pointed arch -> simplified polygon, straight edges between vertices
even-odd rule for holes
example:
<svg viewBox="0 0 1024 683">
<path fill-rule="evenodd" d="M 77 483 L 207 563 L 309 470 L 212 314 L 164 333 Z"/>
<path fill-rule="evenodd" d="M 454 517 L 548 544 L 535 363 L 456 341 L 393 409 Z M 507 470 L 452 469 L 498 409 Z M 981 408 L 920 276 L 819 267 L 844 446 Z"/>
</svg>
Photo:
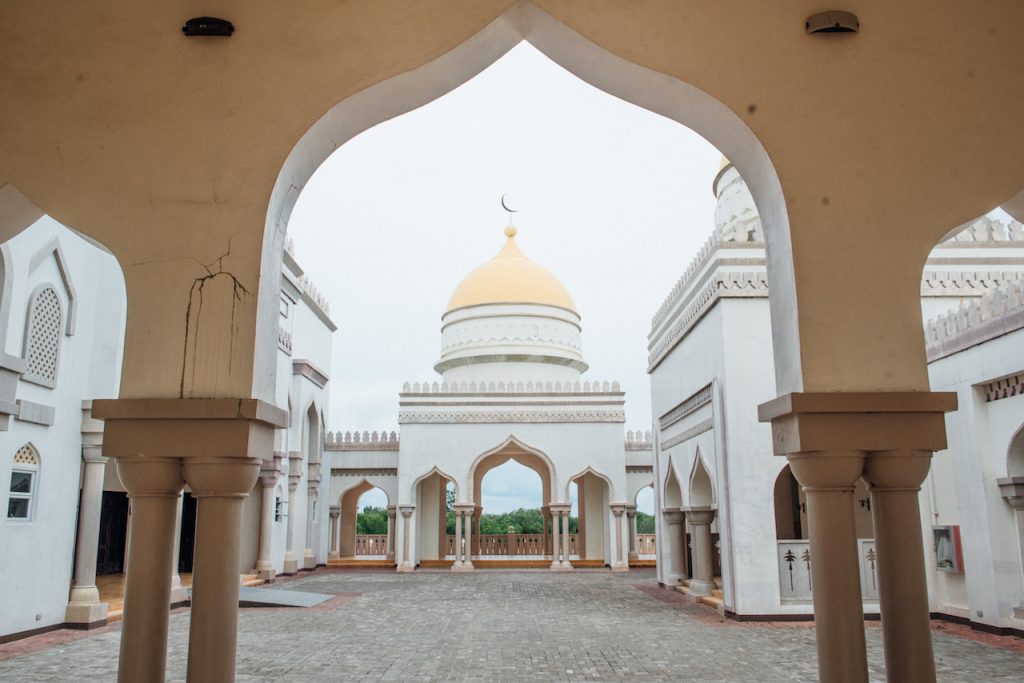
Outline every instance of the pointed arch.
<svg viewBox="0 0 1024 683">
<path fill-rule="evenodd" d="M 729 159 L 745 179 L 759 209 L 769 246 L 771 289 L 786 300 L 796 300 L 788 211 L 781 182 L 764 145 L 739 114 L 716 97 L 685 81 L 631 62 L 593 42 L 527 0 L 521 0 L 465 41 L 431 61 L 347 96 L 322 115 L 301 137 L 286 157 L 270 194 L 265 222 L 261 271 L 280 272 L 286 229 L 298 197 L 315 171 L 339 147 L 367 129 L 438 99 L 486 69 L 523 40 L 575 76 L 608 94 L 678 122 L 703 136 Z M 772 324 L 778 354 L 787 353 L 786 363 L 776 362 L 776 368 L 787 368 L 786 382 L 797 384 L 800 373 L 799 337 L 795 315 Z M 259 329 L 274 330 L 279 313 L 277 283 L 270 278 L 260 280 Z M 256 356 L 272 360 L 276 347 L 276 337 L 258 336 Z"/>
<path fill-rule="evenodd" d="M 689 504 L 693 507 L 707 507 L 714 506 L 716 499 L 714 483 L 710 472 L 704 461 L 700 448 L 698 447 L 695 454 L 694 463 L 689 478 Z"/>
<path fill-rule="evenodd" d="M 570 496 L 569 489 L 572 483 L 581 477 L 591 474 L 604 481 L 608 489 L 608 496 L 611 501 L 616 500 L 614 485 L 609 477 L 599 471 L 588 465 L 586 468 L 568 478 L 564 488 L 565 500 L 569 500 Z"/>
<path fill-rule="evenodd" d="M 467 501 L 479 504 L 480 486 L 483 478 L 490 470 L 502 465 L 509 460 L 514 460 L 521 465 L 536 472 L 541 480 L 543 489 L 542 498 L 542 505 L 547 505 L 552 502 L 552 495 L 557 489 L 556 469 L 552 460 L 546 453 L 521 441 L 512 434 L 499 445 L 481 454 L 471 463 L 467 477 Z"/>
<path fill-rule="evenodd" d="M 64 332 L 66 336 L 72 336 L 75 331 L 75 324 L 77 312 L 77 295 L 71 277 L 67 259 L 63 251 L 59 238 L 55 236 L 48 240 L 29 260 L 29 275 L 33 272 L 46 260 L 52 256 L 56 264 L 68 302 L 68 311 L 64 325 Z"/>
<path fill-rule="evenodd" d="M 458 500 L 460 488 L 457 480 L 452 476 L 435 465 L 429 471 L 418 477 L 411 484 L 412 498 L 415 499 L 415 493 L 419 485 L 426 479 L 435 474 L 451 482 L 455 488 L 456 499 Z"/>
<path fill-rule="evenodd" d="M 638 498 L 640 494 L 648 488 L 653 489 L 655 483 L 653 479 L 645 483 L 644 483 L 638 487 L 631 497 L 629 504 L 636 507 Z"/>
<path fill-rule="evenodd" d="M 679 479 L 673 460 L 673 456 L 670 455 L 667 462 L 666 474 L 662 489 L 663 490 L 662 503 L 663 507 L 668 508 L 681 508 L 683 504 L 682 493 L 682 487 L 680 486 Z"/>
<path fill-rule="evenodd" d="M 319 463 L 321 459 L 323 436 L 319 410 L 315 399 L 311 399 L 308 403 L 306 409 L 303 414 L 304 418 L 302 426 L 303 430 L 302 442 L 307 458 L 307 464 L 311 465 Z"/>
<path fill-rule="evenodd" d="M 391 497 L 386 488 L 372 482 L 368 479 L 364 477 L 358 481 L 347 486 L 339 493 L 337 500 L 337 505 L 342 505 L 346 495 L 348 495 L 356 489 L 361 488 L 357 498 L 363 496 L 361 495 L 375 488 L 380 490 L 384 493 L 388 506 L 393 505 Z"/>
<path fill-rule="evenodd" d="M 1024 476 L 1024 426 L 1021 426 L 1014 434 L 1010 441 L 1007 454 L 1007 474 L 1011 477 L 1020 477 Z"/>
</svg>

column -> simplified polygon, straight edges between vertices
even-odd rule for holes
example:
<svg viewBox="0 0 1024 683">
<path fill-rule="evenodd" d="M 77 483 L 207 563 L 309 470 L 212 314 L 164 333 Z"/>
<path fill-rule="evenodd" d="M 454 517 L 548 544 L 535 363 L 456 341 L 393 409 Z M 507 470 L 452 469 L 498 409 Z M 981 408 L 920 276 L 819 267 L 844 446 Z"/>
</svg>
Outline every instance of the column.
<svg viewBox="0 0 1024 683">
<path fill-rule="evenodd" d="M 474 512 L 475 512 L 474 523 L 475 527 L 474 530 L 472 552 L 475 555 L 479 557 L 480 551 L 480 546 L 482 537 L 480 529 L 481 529 L 481 523 L 483 511 L 481 506 L 476 506 Z"/>
<path fill-rule="evenodd" d="M 313 544 L 315 517 L 315 507 L 318 500 L 318 490 L 321 479 L 319 471 L 319 464 L 310 463 L 307 481 L 307 507 L 306 524 L 305 545 L 303 563 L 303 568 L 309 570 L 316 569 L 316 559 Z"/>
<path fill-rule="evenodd" d="M 836 450 L 825 452 L 795 453 L 787 456 L 793 473 L 805 490 L 809 531 L 816 637 L 820 681 L 824 682 L 841 681 L 868 681 L 866 651 L 857 544 L 853 508 L 854 487 L 864 471 L 864 452 Z M 914 534 L 921 535 L 918 526 Z"/>
<path fill-rule="evenodd" d="M 340 515 L 340 506 L 331 506 L 329 511 L 330 519 L 330 532 L 328 560 L 338 559 L 340 556 L 340 552 L 338 543 L 340 534 L 338 526 Z M 389 542 L 390 540 L 390 511 L 389 513 Z"/>
<path fill-rule="evenodd" d="M 1021 561 L 1020 567 L 1024 567 L 1024 476 L 1017 475 L 998 479 L 996 482 L 1000 490 L 1000 494 L 1014 512 L 1018 535 L 1018 545 Z M 1024 613 L 1024 604 L 1012 606 L 1015 614 Z"/>
<path fill-rule="evenodd" d="M 628 535 L 628 559 L 630 561 L 639 559 L 637 547 L 638 534 L 637 533 L 637 511 L 636 506 L 627 506 L 626 515 L 627 513 Z"/>
<path fill-rule="evenodd" d="M 666 580 L 672 583 L 677 583 L 689 577 L 685 564 L 686 529 L 684 512 L 675 508 L 669 508 L 662 511 L 665 522 L 665 536 L 669 550 L 669 565 L 668 570 L 665 574 Z"/>
<path fill-rule="evenodd" d="M 463 566 L 463 535 L 462 514 L 457 508 L 454 512 L 455 531 L 454 552 L 454 561 L 452 567 L 453 571 L 461 570 Z"/>
<path fill-rule="evenodd" d="M 711 508 L 690 508 L 685 512 L 693 529 L 693 574 L 689 586 L 691 596 L 710 596 L 715 587 L 713 573 L 713 546 L 710 526 L 717 512 Z"/>
<path fill-rule="evenodd" d="M 180 550 L 182 519 L 184 495 L 183 493 L 178 496 L 176 511 L 176 516 L 174 530 L 173 552 L 171 566 L 171 590 L 170 601 L 172 606 L 180 606 L 188 604 L 189 600 L 188 592 L 182 584 L 179 572 L 180 560 Z"/>
<path fill-rule="evenodd" d="M 628 563 L 625 559 L 626 554 L 623 541 L 623 523 L 625 520 L 624 514 L 626 510 L 626 505 L 624 504 L 612 504 L 610 507 L 614 516 L 615 534 L 615 546 L 613 551 L 611 565 L 612 571 L 628 571 L 629 568 Z"/>
<path fill-rule="evenodd" d="M 99 449 L 83 447 L 83 470 L 81 496 L 79 508 L 74 577 L 64 620 L 69 624 L 84 625 L 85 629 L 92 625 L 98 626 L 106 623 L 108 606 L 100 601 L 95 581 L 101 507 L 106 459 L 99 454 Z"/>
<path fill-rule="evenodd" d="M 397 571 L 404 572 L 411 572 L 416 569 L 411 557 L 411 516 L 416 506 L 399 506 L 399 511 L 402 516 L 402 560 L 397 567 Z"/>
<path fill-rule="evenodd" d="M 244 500 L 253 487 L 260 472 L 261 460 L 253 458 L 190 458 L 184 465 L 185 476 L 197 500 L 197 514 L 187 675 L 190 682 L 229 682 L 234 680 L 236 657 L 241 525 Z"/>
<path fill-rule="evenodd" d="M 553 548 L 551 570 L 562 570 L 561 555 L 561 548 L 559 528 L 559 511 L 552 506 L 550 509 L 552 516 L 552 536 L 553 542 L 552 549 Z"/>
<path fill-rule="evenodd" d="M 395 535 L 396 507 L 390 504 L 387 508 L 388 517 L 387 536 L 387 555 L 386 559 L 390 562 L 394 563 L 395 559 Z"/>
<path fill-rule="evenodd" d="M 139 455 L 117 458 L 118 475 L 128 494 L 132 510 L 127 552 L 125 590 L 118 676 L 119 683 L 133 683 L 137 681 L 163 681 L 165 677 L 175 514 L 177 502 L 183 487 L 181 460 Z"/>
<path fill-rule="evenodd" d="M 572 570 L 573 566 L 570 560 L 570 537 L 569 524 L 570 508 L 566 507 L 561 510 L 561 536 L 563 551 L 562 570 Z"/>
<path fill-rule="evenodd" d="M 258 557 L 255 567 L 258 578 L 265 581 L 273 581 L 277 572 L 273 569 L 272 553 L 273 528 L 275 517 L 275 493 L 279 472 L 271 463 L 266 463 L 265 468 L 260 471 L 261 499 Z"/>
<path fill-rule="evenodd" d="M 288 494 L 286 528 L 286 551 L 283 566 L 283 575 L 288 576 L 297 574 L 299 563 L 295 553 L 295 501 L 298 484 L 301 478 L 300 470 L 302 454 L 297 451 L 289 452 L 288 479 Z"/>
<path fill-rule="evenodd" d="M 920 487 L 928 473 L 932 454 L 928 451 L 898 451 L 872 452 L 867 461 L 864 476 L 870 490 L 875 539 L 878 586 L 887 680 L 934 682 L 936 676 L 933 653 L 919 502 Z"/>
<path fill-rule="evenodd" d="M 542 506 L 541 510 L 543 529 L 543 552 L 546 554 L 551 553 L 549 520 L 550 510 L 548 506 Z"/>
<path fill-rule="evenodd" d="M 462 567 L 463 570 L 468 571 L 474 570 L 474 565 L 472 560 L 473 526 L 474 521 L 473 517 L 474 507 L 471 506 L 463 510 L 464 520 L 464 532 L 466 537 L 465 542 L 465 558 Z"/>
</svg>

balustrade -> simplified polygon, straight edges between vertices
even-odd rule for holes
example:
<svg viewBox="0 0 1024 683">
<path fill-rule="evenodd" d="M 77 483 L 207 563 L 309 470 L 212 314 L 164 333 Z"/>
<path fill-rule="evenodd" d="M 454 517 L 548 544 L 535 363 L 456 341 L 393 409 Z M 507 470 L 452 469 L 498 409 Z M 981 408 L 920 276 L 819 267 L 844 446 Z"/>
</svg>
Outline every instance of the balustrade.
<svg viewBox="0 0 1024 683">
<path fill-rule="evenodd" d="M 545 550 L 545 534 L 480 534 L 477 556 L 484 557 L 496 556 L 519 557 L 533 556 L 538 557 L 543 557 L 549 554 Z M 447 535 L 446 554 L 450 556 L 455 556 L 455 535 Z M 576 534 L 569 534 L 570 555 L 578 555 Z M 653 542 L 651 546 L 653 554 Z"/>
<path fill-rule="evenodd" d="M 355 556 L 386 556 L 388 552 L 388 536 L 385 534 L 377 535 L 356 535 Z"/>
</svg>

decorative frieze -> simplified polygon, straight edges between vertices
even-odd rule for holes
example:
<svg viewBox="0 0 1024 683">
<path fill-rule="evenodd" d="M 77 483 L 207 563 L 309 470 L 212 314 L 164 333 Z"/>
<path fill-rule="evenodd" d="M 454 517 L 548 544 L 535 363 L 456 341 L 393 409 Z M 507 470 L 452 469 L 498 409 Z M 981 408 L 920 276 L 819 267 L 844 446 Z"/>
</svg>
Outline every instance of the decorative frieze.
<svg viewBox="0 0 1024 683">
<path fill-rule="evenodd" d="M 557 394 L 623 394 L 618 381 L 552 382 L 495 382 L 462 382 L 404 383 L 401 396 L 428 395 L 452 395 L 463 394 L 484 395 L 507 394 L 534 394 L 538 395 Z"/>
<path fill-rule="evenodd" d="M 518 411 L 441 412 L 400 411 L 398 423 L 403 424 L 428 424 L 525 423 L 625 423 L 625 414 L 624 410 L 581 410 L 559 411 L 538 411 L 516 410 Z"/>
<path fill-rule="evenodd" d="M 983 390 L 986 398 L 986 402 L 991 402 L 1019 395 L 1024 395 L 1024 373 L 1019 373 L 1014 375 L 987 383 L 983 385 Z"/>
<path fill-rule="evenodd" d="M 713 429 L 713 421 L 710 419 L 703 421 L 679 434 L 662 442 L 661 447 L 663 451 L 675 446 L 683 443 L 703 433 Z"/>
<path fill-rule="evenodd" d="M 684 400 L 659 418 L 659 425 L 662 430 L 681 420 L 692 413 L 711 402 L 712 394 L 712 387 L 709 383 Z"/>
<path fill-rule="evenodd" d="M 292 356 L 292 337 L 290 333 L 283 328 L 279 326 L 277 339 L 278 343 L 278 347 L 288 355 Z"/>
<path fill-rule="evenodd" d="M 627 474 L 631 473 L 640 474 L 648 474 L 653 472 L 653 466 L 647 465 L 628 465 L 624 468 Z"/>
<path fill-rule="evenodd" d="M 1017 282 L 1024 282 L 1024 272 L 1012 271 L 925 271 L 922 276 L 921 289 L 921 295 L 926 297 L 941 296 L 968 296 L 972 295 L 981 296 L 998 288 Z"/>
<path fill-rule="evenodd" d="M 398 468 L 331 468 L 331 476 L 338 477 L 344 476 L 359 477 L 390 476 L 398 477 Z"/>
</svg>

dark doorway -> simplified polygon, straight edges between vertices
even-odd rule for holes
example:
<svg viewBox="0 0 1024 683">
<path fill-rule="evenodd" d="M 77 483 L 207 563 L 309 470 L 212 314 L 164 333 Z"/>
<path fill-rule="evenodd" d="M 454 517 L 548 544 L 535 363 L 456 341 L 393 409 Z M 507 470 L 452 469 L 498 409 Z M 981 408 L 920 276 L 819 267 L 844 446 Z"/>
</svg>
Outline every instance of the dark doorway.
<svg viewBox="0 0 1024 683">
<path fill-rule="evenodd" d="M 188 492 L 184 492 L 183 495 L 180 536 L 178 569 L 178 573 L 191 573 L 193 569 L 196 517 L 196 499 Z"/>
<path fill-rule="evenodd" d="M 125 492 L 104 491 L 102 495 L 100 525 L 97 552 L 97 575 L 120 573 L 124 571 L 124 561 L 127 532 L 129 504 L 128 497 Z"/>
</svg>

